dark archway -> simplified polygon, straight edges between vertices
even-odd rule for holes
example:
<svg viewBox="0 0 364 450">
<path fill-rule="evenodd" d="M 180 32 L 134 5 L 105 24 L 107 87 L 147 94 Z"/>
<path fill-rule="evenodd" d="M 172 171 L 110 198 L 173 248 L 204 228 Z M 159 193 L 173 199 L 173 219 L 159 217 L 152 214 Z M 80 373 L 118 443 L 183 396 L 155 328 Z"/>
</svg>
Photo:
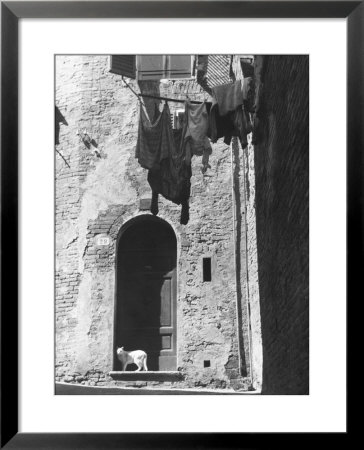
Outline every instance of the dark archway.
<svg viewBox="0 0 364 450">
<path fill-rule="evenodd" d="M 114 355 L 114 370 L 121 370 L 121 366 L 116 356 L 116 347 L 123 346 L 126 351 L 139 350 L 147 351 L 148 359 L 148 369 L 158 371 L 171 371 L 176 370 L 176 321 L 176 273 L 177 245 L 175 233 L 170 225 L 162 219 L 149 215 L 143 215 L 131 220 L 121 229 L 118 240 L 116 252 L 116 295 Z M 135 370 L 136 366 L 130 365 L 126 370 Z"/>
</svg>

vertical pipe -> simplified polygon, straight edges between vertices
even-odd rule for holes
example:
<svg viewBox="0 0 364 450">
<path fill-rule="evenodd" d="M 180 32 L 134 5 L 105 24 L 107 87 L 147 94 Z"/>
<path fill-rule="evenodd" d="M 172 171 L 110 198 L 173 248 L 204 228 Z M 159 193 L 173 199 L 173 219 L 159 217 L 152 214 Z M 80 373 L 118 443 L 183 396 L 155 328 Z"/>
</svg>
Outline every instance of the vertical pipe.
<svg viewBox="0 0 364 450">
<path fill-rule="evenodd" d="M 242 376 L 248 376 L 251 371 L 251 366 L 247 367 L 244 347 L 243 328 L 242 305 L 242 294 L 241 271 L 241 208 L 240 185 L 239 179 L 240 175 L 240 165 L 237 159 L 239 156 L 239 149 L 237 141 L 237 138 L 233 137 L 230 147 L 231 155 L 232 187 L 233 213 L 234 252 L 235 271 L 236 281 L 236 302 L 237 322 L 238 334 L 239 356 L 239 371 Z M 250 352 L 250 342 L 249 344 L 249 354 Z"/>
<path fill-rule="evenodd" d="M 248 239 L 247 216 L 247 204 L 246 193 L 247 189 L 246 176 L 246 164 L 245 153 L 242 148 L 243 172 L 243 186 L 244 206 L 245 212 L 244 210 L 245 240 L 245 252 L 246 262 L 245 266 L 246 276 L 246 289 L 247 297 L 246 301 L 247 313 L 248 338 L 249 354 L 249 361 L 251 382 L 253 386 L 253 371 L 252 362 L 251 325 L 250 302 L 249 276 L 249 271 L 248 248 Z"/>
</svg>

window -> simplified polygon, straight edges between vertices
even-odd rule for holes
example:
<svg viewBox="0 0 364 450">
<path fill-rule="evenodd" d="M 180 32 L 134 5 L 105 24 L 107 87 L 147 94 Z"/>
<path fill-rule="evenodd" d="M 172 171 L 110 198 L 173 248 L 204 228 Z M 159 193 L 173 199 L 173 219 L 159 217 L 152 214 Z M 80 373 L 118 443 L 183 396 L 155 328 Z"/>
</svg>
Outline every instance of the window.
<svg viewBox="0 0 364 450">
<path fill-rule="evenodd" d="M 193 76 L 195 63 L 194 56 L 190 55 L 111 55 L 110 60 L 110 72 L 130 78 L 141 80 L 179 79 L 184 78 L 190 78 Z"/>
<path fill-rule="evenodd" d="M 211 258 L 209 257 L 204 257 L 202 263 L 203 261 L 203 281 L 206 282 L 210 282 L 212 278 L 211 275 Z"/>
<path fill-rule="evenodd" d="M 172 127 L 174 129 L 182 129 L 183 127 L 183 123 L 185 111 L 184 109 L 176 109 L 172 115 L 171 113 L 171 117 Z"/>
</svg>

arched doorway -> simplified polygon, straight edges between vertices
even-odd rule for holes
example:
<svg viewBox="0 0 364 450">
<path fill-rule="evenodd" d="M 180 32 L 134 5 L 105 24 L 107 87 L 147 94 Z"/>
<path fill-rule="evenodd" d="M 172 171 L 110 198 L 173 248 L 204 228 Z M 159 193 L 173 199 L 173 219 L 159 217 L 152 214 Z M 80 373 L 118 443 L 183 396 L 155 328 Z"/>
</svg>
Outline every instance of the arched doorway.
<svg viewBox="0 0 364 450">
<path fill-rule="evenodd" d="M 148 358 L 148 369 L 158 371 L 172 371 L 176 370 L 176 275 L 177 246 L 175 233 L 170 225 L 162 219 L 149 215 L 143 215 L 131 220 L 121 229 L 116 250 L 116 293 L 114 359 L 114 370 L 121 370 L 120 362 L 116 359 L 116 347 L 123 346 L 125 350 L 130 351 L 139 349 L 147 352 Z M 131 364 L 126 370 L 136 370 Z"/>
</svg>

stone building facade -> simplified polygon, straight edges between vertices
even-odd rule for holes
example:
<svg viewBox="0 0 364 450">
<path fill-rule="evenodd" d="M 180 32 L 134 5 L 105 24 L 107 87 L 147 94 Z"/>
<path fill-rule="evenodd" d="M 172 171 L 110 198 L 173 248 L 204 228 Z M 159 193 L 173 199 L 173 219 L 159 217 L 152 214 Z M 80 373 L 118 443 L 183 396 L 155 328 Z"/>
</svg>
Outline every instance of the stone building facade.
<svg viewBox="0 0 364 450">
<path fill-rule="evenodd" d="M 284 128 L 266 126 L 267 121 L 280 121 L 284 108 L 265 116 L 263 107 L 256 117 L 256 135 L 258 140 L 254 146 L 250 135 L 248 147 L 243 150 L 236 138 L 229 147 L 220 140 L 213 145 L 207 173 L 201 173 L 201 157 L 193 156 L 189 223 L 180 225 L 180 207 L 160 196 L 158 218 L 150 213 L 151 192 L 146 173 L 135 158 L 139 113 L 139 100 L 118 75 L 109 72 L 109 56 L 81 55 L 58 55 L 56 59 L 56 144 L 55 171 L 56 203 L 56 297 L 55 302 L 56 358 L 55 381 L 94 386 L 119 386 L 216 389 L 281 393 L 285 385 L 290 386 L 286 393 L 307 393 L 309 377 L 298 372 L 305 369 L 308 358 L 308 321 L 301 324 L 302 347 L 295 345 L 296 316 L 302 308 L 303 319 L 307 319 L 308 306 L 300 297 L 307 287 L 308 251 L 306 257 L 306 221 L 302 219 L 273 245 L 283 218 L 297 197 L 304 203 L 306 185 L 297 185 L 298 192 L 290 192 L 291 178 L 287 178 L 283 189 L 277 171 L 272 184 L 264 169 L 280 134 Z M 127 80 L 133 90 L 158 96 L 184 99 L 209 100 L 209 89 L 194 79 L 183 80 L 142 81 Z M 296 138 L 302 143 L 295 164 L 305 181 L 308 145 L 304 138 L 306 117 L 294 115 L 307 104 L 300 103 L 299 84 L 306 76 L 304 63 L 298 58 L 285 63 L 291 85 L 288 95 L 294 99 L 291 113 L 295 119 L 289 136 L 294 139 L 299 119 L 302 133 Z M 153 339 L 159 339 L 160 354 L 150 356 L 150 372 L 122 372 L 115 354 L 117 346 L 136 344 L 145 350 Z M 240 56 L 211 55 L 206 66 L 207 80 L 216 84 L 245 77 Z M 142 332 L 132 336 L 124 332 L 128 326 L 123 317 L 136 308 L 143 311 L 145 321 L 161 320 L 159 338 Z M 273 73 L 263 65 L 264 57 L 257 57 L 255 67 L 259 97 L 264 99 L 264 89 L 276 83 L 280 71 L 274 72 L 275 56 L 270 61 Z M 266 252 L 275 252 L 279 258 L 289 256 L 280 252 L 288 235 L 287 246 L 291 244 L 295 232 L 302 236 L 301 243 L 277 272 Z M 281 358 L 288 346 L 278 347 L 276 338 L 288 330 L 292 339 L 289 369 Z M 298 285 L 290 287 L 296 306 L 287 307 L 290 300 L 285 293 L 292 272 L 296 276 L 301 275 Z M 144 98 L 145 107 L 152 118 L 156 102 L 160 109 L 163 101 Z M 127 299 L 131 290 L 144 301 L 139 307 Z M 276 214 L 274 206 L 281 194 L 286 197 L 280 211 Z M 153 292 L 168 300 L 158 305 L 152 302 Z M 180 103 L 168 102 L 172 114 L 184 106 Z M 144 273 L 142 278 L 133 279 L 133 267 Z M 274 110 L 274 94 L 264 100 Z M 283 328 L 272 329 L 272 321 L 277 324 L 278 316 Z M 151 275 L 161 260 L 157 279 Z M 282 364 L 281 388 L 276 388 Z M 274 304 L 270 298 L 271 288 L 274 295 Z M 286 96 L 278 104 L 291 100 Z M 279 278 L 285 269 L 287 276 Z M 282 88 L 287 80 L 280 80 Z M 271 310 L 285 308 L 285 312 Z M 301 381 L 291 381 L 297 376 Z"/>
</svg>

